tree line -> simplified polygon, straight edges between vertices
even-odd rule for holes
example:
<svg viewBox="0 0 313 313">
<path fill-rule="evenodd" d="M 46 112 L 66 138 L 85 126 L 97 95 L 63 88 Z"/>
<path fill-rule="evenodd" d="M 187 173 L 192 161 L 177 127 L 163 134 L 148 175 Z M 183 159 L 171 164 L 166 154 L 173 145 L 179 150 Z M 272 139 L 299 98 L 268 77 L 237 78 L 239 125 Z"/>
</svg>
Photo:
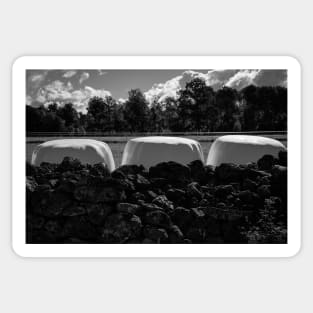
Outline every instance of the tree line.
<svg viewBox="0 0 313 313">
<path fill-rule="evenodd" d="M 125 132 L 205 132 L 210 131 L 214 132 L 221 131 L 264 131 L 287 130 L 287 88 L 279 86 L 273 86 L 259 87 L 251 85 L 239 90 L 224 86 L 216 91 L 199 78 L 195 78 L 179 91 L 177 98 L 167 98 L 161 102 L 157 97 L 150 105 L 147 101 L 140 89 L 133 89 L 129 91 L 127 100 L 123 103 L 117 101 L 112 97 L 101 98 L 96 96 L 89 100 L 86 114 L 77 112 L 71 102 L 60 106 L 56 103 L 51 103 L 47 107 L 41 106 L 37 108 L 26 105 L 26 132 L 68 132 L 73 133 L 96 132 L 106 132 L 110 133 Z"/>
</svg>

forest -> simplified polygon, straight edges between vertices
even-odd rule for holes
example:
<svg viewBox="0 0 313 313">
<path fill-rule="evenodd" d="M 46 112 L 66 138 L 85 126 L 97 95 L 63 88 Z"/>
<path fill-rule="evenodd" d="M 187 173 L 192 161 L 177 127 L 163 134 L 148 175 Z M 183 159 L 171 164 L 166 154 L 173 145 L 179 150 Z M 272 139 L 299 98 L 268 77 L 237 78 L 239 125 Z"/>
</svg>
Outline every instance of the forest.
<svg viewBox="0 0 313 313">
<path fill-rule="evenodd" d="M 287 88 L 279 86 L 267 86 L 259 87 L 251 85 L 239 90 L 224 86 L 218 90 L 206 85 L 205 81 L 200 78 L 196 78 L 186 84 L 185 88 L 180 90 L 176 99 L 168 98 L 162 101 L 155 99 L 151 104 L 147 102 L 143 93 L 140 89 L 133 89 L 128 92 L 128 97 L 125 102 L 120 102 L 111 97 L 102 98 L 94 97 L 89 99 L 86 115 L 76 110 L 71 102 L 62 104 L 52 103 L 37 108 L 26 105 L 26 132 L 67 132 L 71 133 L 100 132 L 107 133 L 132 132 L 208 132 L 255 131 L 287 131 Z"/>
</svg>

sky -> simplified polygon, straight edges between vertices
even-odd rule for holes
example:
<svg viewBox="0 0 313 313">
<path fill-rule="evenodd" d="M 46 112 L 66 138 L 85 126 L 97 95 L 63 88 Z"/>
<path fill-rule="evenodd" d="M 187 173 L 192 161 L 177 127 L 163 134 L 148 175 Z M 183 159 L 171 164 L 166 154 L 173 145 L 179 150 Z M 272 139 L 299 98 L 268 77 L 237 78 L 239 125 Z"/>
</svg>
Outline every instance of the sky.
<svg viewBox="0 0 313 313">
<path fill-rule="evenodd" d="M 79 111 L 85 113 L 88 101 L 91 97 L 96 96 L 102 97 L 111 96 L 117 100 L 124 102 L 128 95 L 129 89 L 139 88 L 144 94 L 149 104 L 156 98 L 161 101 L 168 97 L 176 97 L 179 90 L 185 87 L 185 84 L 194 78 L 199 77 L 203 79 L 207 85 L 217 89 L 223 86 L 228 86 L 239 90 L 248 85 L 253 84 L 257 86 L 274 86 L 279 85 L 287 87 L 287 70 L 262 70 L 258 69 L 244 70 L 211 70 L 207 69 L 201 70 L 107 70 L 87 70 L 68 69 L 64 70 L 26 70 L 26 104 L 32 106 L 47 105 L 52 102 L 56 102 L 61 105 L 67 102 L 72 102 L 75 108 Z"/>
</svg>

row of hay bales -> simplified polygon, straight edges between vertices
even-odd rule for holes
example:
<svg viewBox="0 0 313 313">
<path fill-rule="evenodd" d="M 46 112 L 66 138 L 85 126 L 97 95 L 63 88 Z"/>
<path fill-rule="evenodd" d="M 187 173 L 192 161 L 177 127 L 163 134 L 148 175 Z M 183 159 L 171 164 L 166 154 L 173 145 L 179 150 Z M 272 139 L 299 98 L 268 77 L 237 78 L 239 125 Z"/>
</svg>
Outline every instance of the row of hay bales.
<svg viewBox="0 0 313 313">
<path fill-rule="evenodd" d="M 227 163 L 244 164 L 257 161 L 262 156 L 268 154 L 277 157 L 279 151 L 286 150 L 283 144 L 276 140 L 258 136 L 237 135 L 221 136 L 215 140 L 210 149 L 206 162 L 204 162 L 204 157 L 201 145 L 198 141 L 190 139 L 177 137 L 144 137 L 132 139 L 128 141 L 124 150 L 122 160 L 122 165 L 142 165 L 147 169 L 161 162 L 173 161 L 185 165 L 195 160 L 199 160 L 207 165 L 217 166 L 223 163 Z M 85 164 L 93 164 L 102 163 L 106 165 L 111 172 L 115 169 L 115 163 L 109 146 L 104 142 L 88 139 L 62 139 L 49 141 L 37 146 L 32 156 L 32 165 L 39 165 L 43 162 L 60 163 L 65 156 L 76 158 Z"/>
<path fill-rule="evenodd" d="M 229 147 L 226 140 L 217 140 L 210 151 L 207 162 L 216 162 L 213 166 L 204 164 L 202 151 L 198 142 L 171 138 L 170 144 L 165 137 L 150 139 L 139 138 L 131 141 L 126 145 L 123 158 L 124 165 L 116 169 L 106 145 L 95 144 L 90 148 L 94 141 L 86 142 L 79 159 L 73 155 L 68 155 L 63 159 L 61 151 L 65 154 L 76 153 L 81 150 L 82 141 L 76 140 L 79 149 L 69 146 L 66 141 L 53 152 L 40 146 L 34 153 L 33 165 L 27 164 L 26 172 L 27 234 L 27 243 L 176 243 L 287 243 L 287 153 L 284 149 L 259 151 L 260 141 L 252 143 L 251 138 L 243 144 L 245 148 L 233 148 L 234 140 Z M 95 151 L 93 162 L 89 159 L 82 159 L 85 151 Z M 183 150 L 197 157 L 191 161 L 184 159 Z M 239 157 L 246 157 L 249 151 L 250 161 L 239 165 L 236 160 L 240 163 Z M 256 157 L 257 153 L 252 154 L 252 148 L 263 155 L 254 161 L 251 156 Z M 233 162 L 225 161 L 221 157 L 230 158 Z M 171 154 L 171 160 L 166 159 L 167 153 Z M 228 154 L 223 156 L 221 150 Z"/>
</svg>

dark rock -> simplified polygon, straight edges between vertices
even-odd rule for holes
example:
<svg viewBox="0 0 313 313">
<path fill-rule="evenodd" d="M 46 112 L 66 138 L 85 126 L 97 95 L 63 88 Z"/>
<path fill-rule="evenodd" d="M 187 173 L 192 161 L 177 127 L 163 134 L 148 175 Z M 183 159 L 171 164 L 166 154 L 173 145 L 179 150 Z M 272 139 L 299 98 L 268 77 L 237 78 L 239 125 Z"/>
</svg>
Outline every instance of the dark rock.
<svg viewBox="0 0 313 313">
<path fill-rule="evenodd" d="M 49 181 L 49 185 L 53 188 L 57 187 L 59 183 L 59 179 L 50 179 Z"/>
<path fill-rule="evenodd" d="M 178 226 L 176 225 L 172 225 L 168 231 L 169 238 L 169 242 L 172 243 L 183 243 L 184 241 L 184 236 L 182 232 Z"/>
<path fill-rule="evenodd" d="M 114 207 L 112 205 L 103 203 L 98 203 L 100 204 L 88 204 L 87 207 L 88 218 L 91 223 L 97 225 L 102 225 L 105 221 L 106 217 L 114 210 Z"/>
<path fill-rule="evenodd" d="M 68 217 L 65 223 L 64 228 L 64 232 L 67 238 L 69 237 L 73 237 L 78 238 L 84 240 L 91 240 L 95 242 L 96 240 L 99 236 L 99 234 L 96 227 L 92 224 L 90 222 L 86 216 L 74 216 L 72 217 Z"/>
<path fill-rule="evenodd" d="M 269 176 L 259 177 L 257 180 L 257 184 L 260 185 L 269 185 L 271 182 L 271 175 Z"/>
<path fill-rule="evenodd" d="M 205 165 L 207 166 L 204 166 L 205 175 L 206 177 L 204 183 L 209 184 L 211 184 L 215 183 L 215 171 L 214 167 L 210 165 Z"/>
<path fill-rule="evenodd" d="M 142 208 L 142 212 L 145 213 L 154 211 L 159 210 L 163 211 L 163 208 L 158 206 L 158 205 L 152 203 L 148 203 L 143 201 L 139 201 L 139 203 Z"/>
<path fill-rule="evenodd" d="M 282 166 L 286 166 L 287 168 L 287 151 L 285 151 L 281 150 L 278 155 L 278 164 Z"/>
<path fill-rule="evenodd" d="M 72 179 L 62 179 L 59 183 L 57 189 L 57 190 L 61 192 L 72 193 L 74 192 L 77 184 L 77 181 Z"/>
<path fill-rule="evenodd" d="M 206 236 L 206 232 L 205 228 L 193 227 L 191 227 L 188 231 L 186 235 L 186 237 L 192 241 L 194 243 L 200 243 L 204 242 Z"/>
<path fill-rule="evenodd" d="M 27 176 L 26 179 L 26 192 L 29 193 L 33 193 L 35 191 L 38 186 L 38 185 L 34 178 L 30 176 Z"/>
<path fill-rule="evenodd" d="M 271 186 L 269 185 L 262 185 L 257 188 L 257 194 L 262 198 L 266 198 L 270 196 L 271 194 Z"/>
<path fill-rule="evenodd" d="M 242 189 L 245 190 L 249 190 L 255 192 L 257 188 L 257 183 L 252 180 L 247 178 L 247 179 L 244 180 L 242 185 Z"/>
<path fill-rule="evenodd" d="M 207 234 L 217 236 L 223 235 L 221 233 L 221 224 L 219 218 L 218 220 L 218 215 L 214 215 L 216 216 L 207 216 L 206 219 L 206 228 Z"/>
<path fill-rule="evenodd" d="M 82 169 L 83 166 L 82 166 L 81 162 L 77 159 L 70 157 L 65 157 L 62 162 L 61 162 L 57 168 L 58 171 L 62 172 L 69 171 L 78 170 Z M 41 165 L 42 167 L 42 164 Z"/>
<path fill-rule="evenodd" d="M 127 176 L 123 171 L 119 170 L 119 168 L 115 170 L 111 173 L 111 177 L 115 179 L 122 180 L 126 179 Z"/>
<path fill-rule="evenodd" d="M 161 227 L 167 229 L 171 226 L 171 222 L 170 218 L 166 213 L 161 210 L 155 210 L 157 211 L 148 212 L 145 217 L 145 222 L 148 224 Z"/>
<path fill-rule="evenodd" d="M 234 182 L 238 182 L 242 181 L 243 175 L 243 168 L 238 165 L 234 164 L 227 164 L 223 163 L 215 168 L 215 174 L 216 178 L 219 182 L 226 183 Z"/>
<path fill-rule="evenodd" d="M 267 171 L 271 170 L 274 164 L 274 157 L 271 155 L 265 155 L 257 161 L 258 168 L 261 170 Z"/>
<path fill-rule="evenodd" d="M 170 188 L 166 193 L 166 195 L 169 200 L 175 202 L 173 203 L 181 204 L 185 202 L 186 192 L 183 190 L 174 188 Z"/>
<path fill-rule="evenodd" d="M 152 202 L 152 204 L 154 204 L 160 207 L 165 210 L 165 212 L 169 213 L 170 212 L 174 209 L 173 203 L 167 199 L 168 198 L 164 195 L 159 195 L 161 196 L 157 196 Z"/>
<path fill-rule="evenodd" d="M 287 201 L 287 180 L 288 176 L 287 171 L 287 167 L 282 166 L 278 165 L 275 165 L 271 171 L 272 175 L 271 180 L 271 191 L 273 196 L 278 196 L 282 198 L 286 203 Z"/>
<path fill-rule="evenodd" d="M 90 170 L 90 174 L 92 175 L 104 177 L 110 177 L 110 172 L 107 166 L 103 163 L 97 163 L 92 166 Z"/>
<path fill-rule="evenodd" d="M 244 171 L 244 177 L 249 179 L 253 181 L 256 181 L 263 177 L 270 177 L 271 174 L 264 171 L 252 169 L 253 168 L 245 168 Z"/>
<path fill-rule="evenodd" d="M 149 176 L 152 178 L 162 178 L 166 179 L 172 184 L 176 184 L 183 185 L 190 181 L 191 179 L 191 173 L 189 167 L 183 165 L 175 162 L 170 161 L 172 162 L 165 162 L 157 164 L 156 166 L 150 167 L 149 172 Z"/>
<path fill-rule="evenodd" d="M 193 214 L 190 209 L 189 209 L 182 207 L 178 207 L 176 208 L 175 208 L 171 215 L 171 218 L 174 224 L 178 225 L 178 227 L 184 231 L 189 227 L 192 222 L 194 218 Z"/>
<path fill-rule="evenodd" d="M 126 178 L 127 179 L 119 180 L 119 181 L 121 188 L 122 189 L 127 192 L 133 193 L 132 192 L 136 191 L 136 188 L 133 182 L 130 180 Z"/>
<path fill-rule="evenodd" d="M 146 196 L 142 193 L 140 192 L 136 192 L 132 194 L 131 195 L 128 199 L 131 203 L 138 203 L 139 200 L 145 201 L 146 200 Z"/>
<path fill-rule="evenodd" d="M 29 216 L 27 219 L 27 221 L 31 230 L 37 229 L 35 230 L 37 230 L 42 228 L 45 222 L 45 219 L 43 217 L 39 216 Z"/>
<path fill-rule="evenodd" d="M 204 195 L 201 189 L 201 187 L 198 182 L 193 182 L 187 185 L 187 193 L 188 197 L 194 197 L 198 199 L 202 199 Z"/>
<path fill-rule="evenodd" d="M 33 207 L 35 212 L 43 216 L 48 217 L 56 217 L 60 215 L 65 208 L 69 207 L 72 203 L 72 199 L 70 198 L 69 198 L 68 194 L 56 191 L 52 192 L 48 191 L 50 192 L 39 193 L 38 198 L 37 197 L 38 202 L 34 203 Z"/>
<path fill-rule="evenodd" d="M 149 189 L 151 184 L 150 184 L 149 180 L 148 180 L 144 177 L 139 174 L 137 174 L 135 179 L 134 182 L 134 183 L 136 187 L 139 191 L 144 191 Z"/>
<path fill-rule="evenodd" d="M 94 203 L 105 202 L 109 203 L 120 202 L 124 200 L 126 196 L 123 186 L 118 180 L 112 179 L 106 179 L 102 185 L 86 186 L 80 186 L 75 189 L 74 194 L 74 198 L 79 201 L 90 202 Z"/>
<path fill-rule="evenodd" d="M 138 216 L 134 215 L 130 216 L 122 213 L 118 213 L 109 216 L 106 221 L 102 234 L 102 240 L 105 242 L 117 242 L 122 243 L 128 240 L 137 238 L 141 233 L 142 225 L 141 220 Z"/>
<path fill-rule="evenodd" d="M 168 236 L 169 237 L 167 232 L 165 229 L 148 226 L 147 225 L 144 229 L 144 236 L 149 239 L 156 242 L 157 243 L 164 243 L 168 240 Z"/>
<path fill-rule="evenodd" d="M 201 208 L 191 208 L 190 210 L 193 215 L 195 219 L 201 219 L 205 217 L 205 215 Z"/>
<path fill-rule="evenodd" d="M 150 201 L 152 201 L 159 196 L 153 191 L 151 190 L 147 190 L 145 194 Z"/>
<path fill-rule="evenodd" d="M 71 206 L 66 208 L 62 211 L 62 215 L 65 216 L 77 216 L 86 214 L 86 211 L 84 207 L 77 205 L 73 205 Z"/>
<path fill-rule="evenodd" d="M 117 212 L 124 213 L 126 213 L 136 215 L 136 213 L 138 213 L 140 209 L 140 206 L 135 204 L 127 203 L 118 203 L 117 206 Z"/>
<path fill-rule="evenodd" d="M 285 183 L 287 180 L 287 167 L 282 166 L 278 165 L 275 165 L 272 170 L 271 172 L 272 174 L 272 182 L 279 183 Z"/>
<path fill-rule="evenodd" d="M 192 180 L 199 183 L 206 183 L 206 179 L 207 180 L 205 168 L 203 162 L 200 160 L 195 160 L 188 164 L 189 169 L 190 167 L 191 176 Z"/>
<path fill-rule="evenodd" d="M 156 187 L 154 188 L 158 188 L 165 189 L 168 184 L 168 180 L 164 178 L 151 178 L 150 180 L 151 186 Z"/>
<path fill-rule="evenodd" d="M 199 202 L 199 206 L 202 207 L 206 207 L 210 205 L 210 203 L 207 199 L 203 199 Z"/>
<path fill-rule="evenodd" d="M 126 176 L 130 174 L 134 175 L 139 174 L 143 174 L 145 172 L 145 168 L 141 165 L 140 166 L 136 165 L 121 165 L 116 171 L 122 172 L 122 173 L 126 175 Z M 113 171 L 112 176 L 113 178 L 114 173 Z"/>
<path fill-rule="evenodd" d="M 218 185 L 220 186 L 216 186 L 215 191 L 215 196 L 219 198 L 224 199 L 229 195 L 235 192 L 235 190 L 233 186 L 231 185 Z"/>
<path fill-rule="evenodd" d="M 60 234 L 62 229 L 62 227 L 58 221 L 56 220 L 49 220 L 45 223 L 44 228 L 45 230 L 51 233 Z"/>
<path fill-rule="evenodd" d="M 255 193 L 248 190 L 243 190 L 245 191 L 241 191 L 238 195 L 239 199 L 245 204 L 251 205 L 254 207 L 259 207 L 262 203 L 261 199 L 258 194 Z"/>
<path fill-rule="evenodd" d="M 39 168 L 37 167 L 38 172 L 36 173 L 42 175 L 46 175 L 51 173 L 57 169 L 59 165 L 57 164 L 50 163 L 46 162 L 43 162 L 41 163 Z"/>
<path fill-rule="evenodd" d="M 26 176 L 36 176 L 38 171 L 36 166 L 33 166 L 31 163 L 27 162 L 26 163 Z"/>
<path fill-rule="evenodd" d="M 145 238 L 142 242 L 142 244 L 156 244 L 156 242 L 148 238 Z"/>
</svg>

